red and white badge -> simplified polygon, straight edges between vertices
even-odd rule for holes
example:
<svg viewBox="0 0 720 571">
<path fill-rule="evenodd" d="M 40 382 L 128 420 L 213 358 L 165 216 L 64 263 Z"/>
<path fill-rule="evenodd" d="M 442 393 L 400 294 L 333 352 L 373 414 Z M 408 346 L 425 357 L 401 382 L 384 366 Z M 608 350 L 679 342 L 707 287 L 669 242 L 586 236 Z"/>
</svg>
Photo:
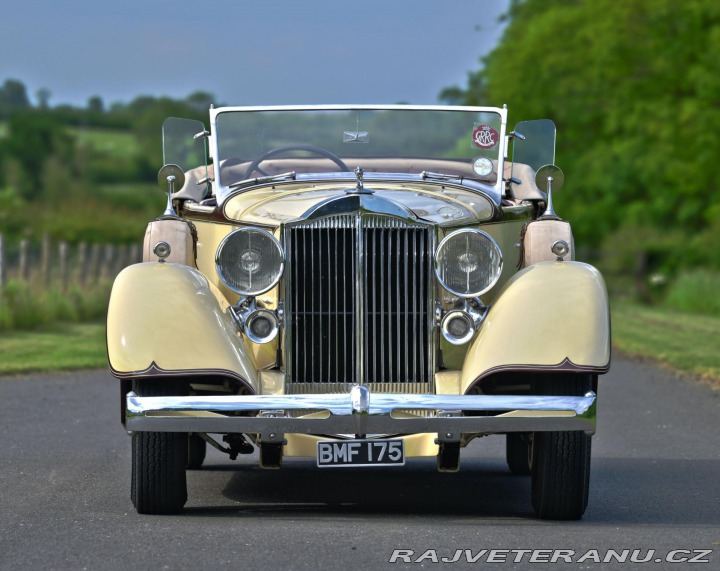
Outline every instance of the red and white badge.
<svg viewBox="0 0 720 571">
<path fill-rule="evenodd" d="M 491 149 L 498 143 L 499 137 L 498 131 L 489 126 L 490 125 L 481 124 L 476 125 L 472 133 L 472 141 L 474 146 L 484 149 Z"/>
</svg>

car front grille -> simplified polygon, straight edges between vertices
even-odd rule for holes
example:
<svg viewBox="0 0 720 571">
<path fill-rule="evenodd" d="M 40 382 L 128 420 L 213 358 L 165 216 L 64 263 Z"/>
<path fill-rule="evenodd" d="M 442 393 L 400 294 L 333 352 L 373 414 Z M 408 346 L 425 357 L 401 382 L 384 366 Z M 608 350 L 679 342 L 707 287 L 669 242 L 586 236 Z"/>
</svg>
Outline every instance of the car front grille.
<svg viewBox="0 0 720 571">
<path fill-rule="evenodd" d="M 288 392 L 344 392 L 357 383 L 405 392 L 428 392 L 434 372 L 433 331 L 433 293 L 431 275 L 433 236 L 431 227 L 391 217 L 372 214 L 343 214 L 285 227 L 285 247 L 287 264 L 285 298 L 286 317 L 285 348 Z"/>
</svg>

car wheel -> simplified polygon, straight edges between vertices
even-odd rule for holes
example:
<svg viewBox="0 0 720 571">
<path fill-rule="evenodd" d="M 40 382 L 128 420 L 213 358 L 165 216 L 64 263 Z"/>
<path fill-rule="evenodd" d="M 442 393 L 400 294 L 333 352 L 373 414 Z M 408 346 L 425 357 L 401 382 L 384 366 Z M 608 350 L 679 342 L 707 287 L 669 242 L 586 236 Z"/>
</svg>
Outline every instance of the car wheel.
<svg viewBox="0 0 720 571">
<path fill-rule="evenodd" d="M 188 452 L 187 469 L 199 469 L 202 465 L 206 455 L 206 441 L 200 437 L 194 434 L 191 434 L 188 439 Z"/>
<path fill-rule="evenodd" d="M 586 510 L 588 499 L 591 456 L 591 437 L 580 431 L 573 432 L 534 432 L 532 440 L 532 464 L 531 468 L 532 502 L 534 510 L 540 518 L 558 520 L 573 520 L 580 519 Z M 592 377 L 588 375 L 575 375 L 571 376 L 540 380 L 535 383 L 535 394 L 546 395 L 582 395 L 592 388 Z"/>
<path fill-rule="evenodd" d="M 179 512 L 185 504 L 187 497 L 186 476 L 185 472 L 188 454 L 188 437 L 186 433 L 152 432 L 135 432 L 132 437 L 132 470 L 131 497 L 138 513 L 145 514 L 169 514 Z M 143 380 L 133 380 L 133 391 L 140 396 L 165 396 L 183 394 L 186 389 L 173 381 Z"/>
<path fill-rule="evenodd" d="M 525 476 L 530 474 L 530 456 L 531 452 L 530 443 L 530 436 L 525 433 L 508 433 L 506 436 L 506 458 L 509 469 L 515 475 Z"/>
</svg>

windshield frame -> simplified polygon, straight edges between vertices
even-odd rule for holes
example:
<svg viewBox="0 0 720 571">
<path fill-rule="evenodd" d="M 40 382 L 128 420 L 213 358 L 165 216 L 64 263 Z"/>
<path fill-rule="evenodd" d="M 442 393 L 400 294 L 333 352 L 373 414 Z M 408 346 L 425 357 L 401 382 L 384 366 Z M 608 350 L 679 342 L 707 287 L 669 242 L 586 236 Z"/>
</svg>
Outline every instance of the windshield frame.
<svg viewBox="0 0 720 571">
<path fill-rule="evenodd" d="M 209 146 L 213 162 L 215 177 L 214 186 L 217 199 L 219 203 L 223 202 L 231 195 L 238 191 L 223 183 L 220 162 L 219 144 L 217 136 L 217 121 L 219 116 L 224 113 L 250 112 L 305 111 L 386 111 L 449 111 L 483 113 L 497 113 L 500 118 L 500 134 L 499 132 L 497 167 L 498 177 L 494 184 L 487 186 L 492 188 L 497 195 L 502 195 L 504 183 L 502 179 L 507 152 L 507 107 L 467 106 L 424 105 L 298 105 L 296 106 L 235 106 L 215 108 L 210 108 L 210 129 Z"/>
</svg>

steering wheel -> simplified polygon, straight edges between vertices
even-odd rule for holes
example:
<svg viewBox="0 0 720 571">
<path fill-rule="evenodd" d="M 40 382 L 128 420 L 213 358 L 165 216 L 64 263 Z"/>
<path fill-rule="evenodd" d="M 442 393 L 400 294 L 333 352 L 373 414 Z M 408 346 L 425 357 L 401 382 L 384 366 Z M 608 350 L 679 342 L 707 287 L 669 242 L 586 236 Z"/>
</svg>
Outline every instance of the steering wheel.
<svg viewBox="0 0 720 571">
<path fill-rule="evenodd" d="M 342 172 L 350 172 L 350 170 L 340 157 L 329 151 L 320 147 L 309 145 L 287 145 L 289 146 L 280 147 L 270 150 L 253 160 L 243 175 L 243 179 L 251 178 L 251 175 L 255 170 L 263 176 L 269 176 L 268 173 L 259 167 L 260 163 L 276 155 L 291 151 L 305 151 L 317 154 L 329 159 L 339 167 Z"/>
</svg>

